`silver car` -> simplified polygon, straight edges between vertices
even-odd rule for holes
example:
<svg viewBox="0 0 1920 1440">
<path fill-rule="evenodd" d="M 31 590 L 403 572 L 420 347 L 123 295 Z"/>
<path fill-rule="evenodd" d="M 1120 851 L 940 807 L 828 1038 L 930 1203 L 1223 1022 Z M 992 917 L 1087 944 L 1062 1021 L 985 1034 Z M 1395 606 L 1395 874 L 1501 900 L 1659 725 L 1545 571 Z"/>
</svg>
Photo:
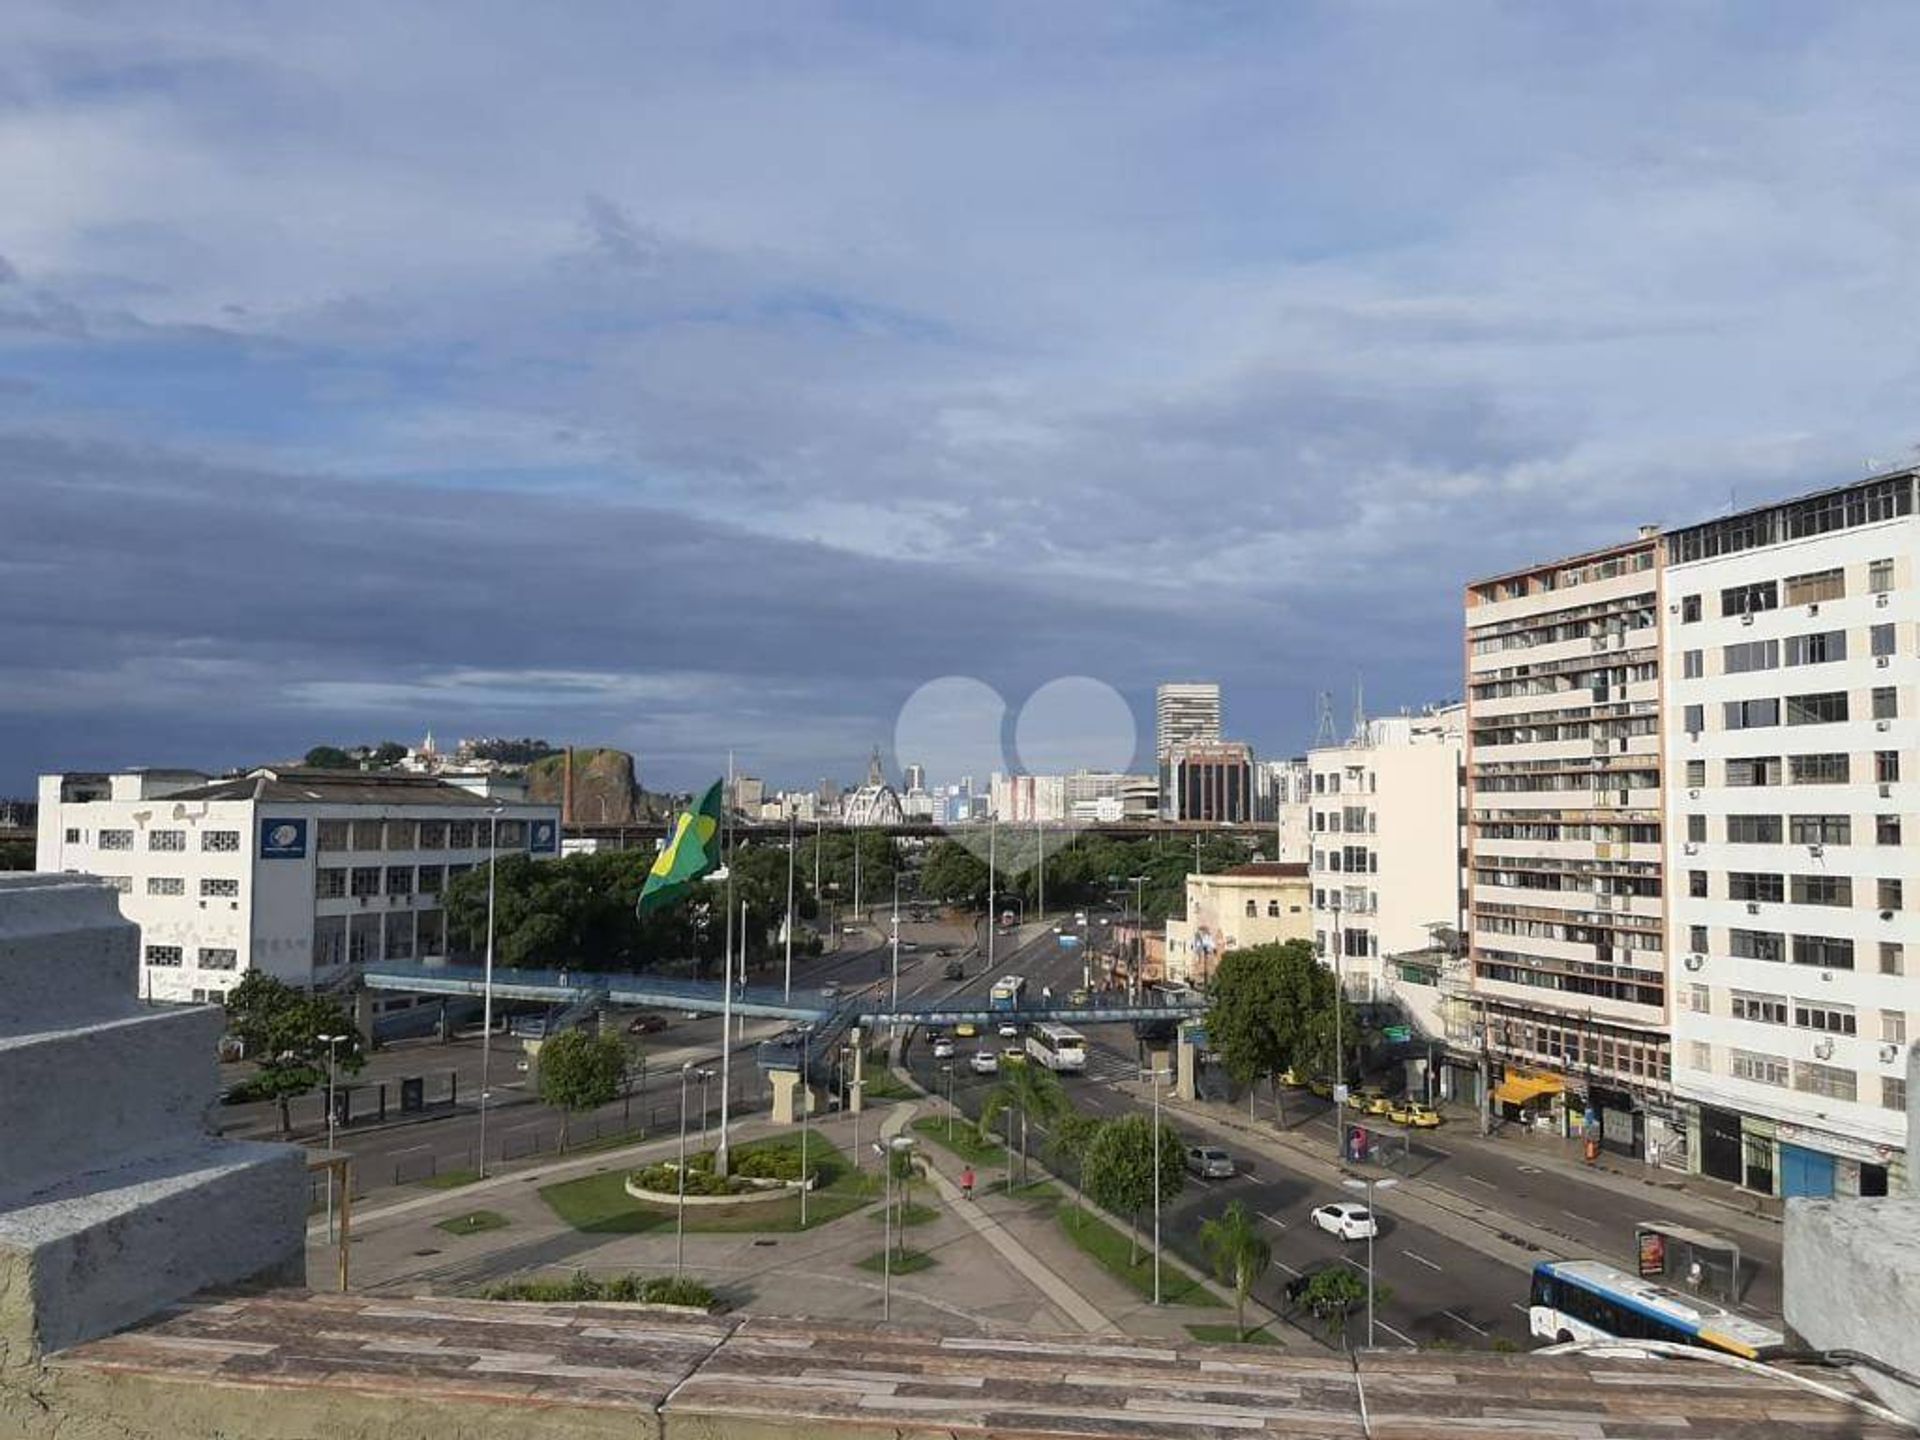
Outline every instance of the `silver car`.
<svg viewBox="0 0 1920 1440">
<path fill-rule="evenodd" d="M 1198 1177 L 1209 1179 L 1232 1179 L 1237 1172 L 1233 1159 L 1224 1149 L 1213 1146 L 1195 1146 L 1186 1150 L 1186 1165 L 1189 1172 Z"/>
</svg>

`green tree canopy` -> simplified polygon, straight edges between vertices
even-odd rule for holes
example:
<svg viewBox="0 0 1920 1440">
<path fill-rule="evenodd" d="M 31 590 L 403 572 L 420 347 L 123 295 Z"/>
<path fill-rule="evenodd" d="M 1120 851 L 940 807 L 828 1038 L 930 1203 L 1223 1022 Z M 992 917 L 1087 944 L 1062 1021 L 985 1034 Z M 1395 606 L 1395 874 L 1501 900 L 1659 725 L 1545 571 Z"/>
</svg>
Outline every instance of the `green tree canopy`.
<svg viewBox="0 0 1920 1440">
<path fill-rule="evenodd" d="M 1203 1222 L 1198 1238 L 1219 1282 L 1233 1287 L 1236 1300 L 1236 1329 L 1243 1339 L 1246 1333 L 1245 1303 L 1254 1283 L 1272 1264 L 1272 1247 L 1255 1225 L 1241 1200 L 1233 1200 L 1221 1215 Z"/>
<path fill-rule="evenodd" d="M 562 1111 L 561 1150 L 567 1147 L 571 1118 L 575 1113 L 590 1110 L 620 1097 L 628 1066 L 627 1050 L 619 1038 L 611 1034 L 592 1035 L 583 1029 L 570 1029 L 541 1043 L 537 1068 L 540 1099 Z"/>
<path fill-rule="evenodd" d="M 395 741 L 385 740 L 373 748 L 370 758 L 372 764 L 377 768 L 390 768 L 406 757 L 407 747 Z"/>
<path fill-rule="evenodd" d="M 307 767 L 323 769 L 357 769 L 357 762 L 343 749 L 336 746 L 323 744 L 312 747 L 304 757 L 303 762 Z"/>
<path fill-rule="evenodd" d="M 1155 1197 L 1155 1134 L 1150 1116 L 1136 1112 L 1104 1122 L 1088 1147 L 1084 1171 L 1084 1188 L 1097 1204 L 1130 1220 L 1131 1259 L 1137 1259 L 1138 1224 L 1141 1214 L 1153 1205 Z M 1159 1168 L 1159 1200 L 1163 1205 L 1178 1195 L 1184 1184 L 1184 1154 L 1176 1131 L 1163 1120 L 1158 1130 Z"/>
<path fill-rule="evenodd" d="M 1054 1072 L 1030 1059 L 1016 1060 L 1009 1058 L 1000 1065 L 997 1081 L 985 1097 L 978 1127 L 984 1141 L 991 1141 L 994 1122 L 1009 1109 L 1016 1114 L 1019 1124 L 1020 1179 L 1024 1184 L 1028 1177 L 1029 1124 L 1033 1119 L 1053 1120 L 1071 1107 L 1066 1092 Z"/>
<path fill-rule="evenodd" d="M 1208 1035 L 1236 1082 L 1246 1086 L 1259 1077 L 1272 1077 L 1287 1068 L 1318 1070 L 1332 1066 L 1332 1019 L 1335 989 L 1333 973 L 1320 963 L 1310 941 L 1294 940 L 1228 951 L 1221 960 L 1213 978 L 1214 1003 L 1208 1019 Z"/>
<path fill-rule="evenodd" d="M 250 1084 L 257 1096 L 278 1101 L 282 1134 L 291 1132 L 290 1101 L 326 1083 L 329 1046 L 320 1036 L 346 1037 L 331 1047 L 338 1072 L 356 1074 L 364 1064 L 358 1033 L 342 1007 L 330 997 L 296 990 L 261 970 L 251 970 L 228 992 L 225 1002 L 229 1030 L 239 1039 L 258 1068 Z"/>
<path fill-rule="evenodd" d="M 988 869 L 985 860 L 964 844 L 950 839 L 942 839 L 934 843 L 927 851 L 919 873 L 919 886 L 921 893 L 942 903 L 971 906 L 984 905 L 988 891 Z"/>
</svg>

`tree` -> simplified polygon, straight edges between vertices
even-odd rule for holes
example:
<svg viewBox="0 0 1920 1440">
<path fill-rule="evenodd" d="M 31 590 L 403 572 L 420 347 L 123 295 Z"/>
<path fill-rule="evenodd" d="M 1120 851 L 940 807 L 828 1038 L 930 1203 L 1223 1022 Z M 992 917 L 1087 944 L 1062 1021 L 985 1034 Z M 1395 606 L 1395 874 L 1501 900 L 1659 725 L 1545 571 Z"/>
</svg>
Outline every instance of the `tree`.
<svg viewBox="0 0 1920 1440">
<path fill-rule="evenodd" d="M 1070 1174 L 1074 1190 L 1074 1200 L 1076 1211 L 1081 1207 L 1083 1178 L 1088 1151 L 1102 1123 L 1099 1119 L 1069 1109 L 1055 1119 L 1049 1133 L 1049 1150 L 1056 1158 L 1062 1170 Z"/>
<path fill-rule="evenodd" d="M 897 1146 L 887 1145 L 887 1163 L 893 1186 L 893 1198 L 890 1203 L 898 1208 L 893 1224 L 897 1239 L 899 1258 L 904 1260 L 907 1254 L 906 1237 L 906 1217 L 909 1211 L 911 1184 L 915 1177 L 923 1172 L 922 1162 L 910 1146 Z"/>
<path fill-rule="evenodd" d="M 922 893 L 930 898 L 944 903 L 970 906 L 983 905 L 988 891 L 988 870 L 984 859 L 978 856 L 968 847 L 952 840 L 941 840 L 929 848 L 921 867 L 919 881 Z"/>
<path fill-rule="evenodd" d="M 1367 1301 L 1367 1285 L 1360 1275 L 1345 1265 L 1333 1265 L 1311 1275 L 1297 1297 L 1315 1317 L 1325 1320 L 1334 1335 L 1343 1338 L 1353 1312 Z M 1385 1303 L 1392 1293 L 1387 1287 L 1377 1286 L 1373 1293 L 1375 1306 Z"/>
<path fill-rule="evenodd" d="M 1128 1216 L 1130 1227 L 1130 1264 L 1137 1263 L 1139 1218 L 1155 1201 L 1154 1172 L 1155 1137 L 1150 1116 L 1136 1113 L 1103 1122 L 1088 1148 L 1084 1176 L 1085 1190 L 1094 1201 L 1115 1214 Z M 1163 1120 L 1158 1135 L 1160 1181 L 1158 1197 L 1162 1205 L 1178 1195 L 1184 1183 L 1184 1156 L 1176 1131 Z"/>
<path fill-rule="evenodd" d="M 572 1114 L 611 1102 L 620 1095 L 628 1062 L 625 1048 L 619 1038 L 610 1034 L 592 1035 L 581 1029 L 572 1029 L 542 1043 L 537 1066 L 540 1098 L 562 1111 L 561 1151 L 567 1148 Z"/>
<path fill-rule="evenodd" d="M 305 755 L 303 762 L 307 767 L 322 769 L 357 769 L 356 762 L 346 751 L 336 746 L 323 744 L 312 747 Z"/>
<path fill-rule="evenodd" d="M 34 869 L 36 861 L 35 846 L 31 843 L 23 841 L 0 842 L 0 871 L 30 871 Z"/>
<path fill-rule="evenodd" d="M 393 767 L 406 757 L 407 747 L 390 739 L 379 743 L 373 750 L 370 757 L 373 767 L 383 769 Z"/>
<path fill-rule="evenodd" d="M 991 1141 L 994 1120 L 1011 1108 L 1019 1119 L 1020 1178 L 1023 1185 L 1028 1179 L 1028 1138 L 1030 1121 L 1034 1118 L 1045 1120 L 1055 1118 L 1070 1106 L 1065 1092 L 1054 1072 L 1029 1060 L 1009 1060 L 1000 1066 L 998 1081 L 985 1097 L 979 1123 L 982 1141 Z"/>
<path fill-rule="evenodd" d="M 1329 1058 L 1335 985 L 1332 974 L 1319 962 L 1310 941 L 1293 940 L 1230 951 L 1223 957 L 1214 975 L 1213 1006 L 1208 1019 L 1208 1034 L 1236 1082 L 1250 1088 L 1261 1075 L 1273 1082 L 1277 1105 L 1279 1072 L 1291 1067 L 1319 1070 Z"/>
<path fill-rule="evenodd" d="M 338 1003 L 330 997 L 296 990 L 262 971 L 252 970 L 228 993 L 225 1003 L 229 1027 L 258 1067 L 249 1085 L 256 1097 L 278 1101 L 282 1135 L 291 1133 L 290 1102 L 326 1083 L 329 1046 L 318 1037 L 326 1035 L 347 1037 L 331 1047 L 337 1069 L 350 1075 L 358 1072 L 364 1063 L 357 1031 Z"/>
<path fill-rule="evenodd" d="M 1237 1334 L 1243 1339 L 1247 1332 L 1244 1315 L 1245 1303 L 1254 1281 L 1268 1269 L 1272 1262 L 1272 1248 L 1250 1219 L 1243 1203 L 1235 1199 L 1221 1215 L 1202 1223 L 1199 1236 L 1201 1247 L 1211 1263 L 1216 1279 L 1233 1287 L 1235 1293 Z"/>
</svg>

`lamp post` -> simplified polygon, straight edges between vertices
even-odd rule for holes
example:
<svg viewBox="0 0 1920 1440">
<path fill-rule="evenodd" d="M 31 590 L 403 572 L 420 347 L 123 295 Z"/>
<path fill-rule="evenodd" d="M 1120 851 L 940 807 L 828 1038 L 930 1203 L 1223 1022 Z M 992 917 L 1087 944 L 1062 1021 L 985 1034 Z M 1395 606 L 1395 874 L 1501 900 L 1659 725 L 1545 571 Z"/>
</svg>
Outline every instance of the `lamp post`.
<svg viewBox="0 0 1920 1440">
<path fill-rule="evenodd" d="M 953 1064 L 949 1062 L 941 1064 L 940 1070 L 945 1080 L 945 1089 L 947 1105 L 946 1128 L 946 1139 L 951 1144 L 953 1136 Z"/>
<path fill-rule="evenodd" d="M 714 1073 L 710 1070 L 703 1068 L 696 1073 L 701 1086 L 700 1133 L 700 1141 L 702 1145 L 706 1144 L 708 1128 L 708 1083 Z"/>
<path fill-rule="evenodd" d="M 336 1123 L 335 1085 L 336 1079 L 336 1046 L 351 1038 L 345 1035 L 319 1035 L 315 1038 L 328 1047 L 327 1128 L 329 1153 L 335 1149 Z M 334 1240 L 333 1202 L 334 1171 L 329 1166 L 327 1190 L 327 1219 L 329 1244 Z"/>
<path fill-rule="evenodd" d="M 695 1072 L 691 1061 L 686 1061 L 681 1068 L 680 1119 L 676 1176 L 677 1195 L 676 1202 L 676 1278 L 684 1272 L 684 1214 L 686 1161 L 687 1095 L 688 1080 Z M 703 1068 L 696 1073 L 703 1087 L 703 1122 L 704 1118 L 704 1086 L 711 1072 Z"/>
<path fill-rule="evenodd" d="M 899 876 L 897 868 L 894 872 L 891 923 L 891 994 L 890 1007 L 897 1017 L 898 1011 L 899 955 L 900 951 L 899 888 Z M 897 1034 L 898 1025 L 897 1019 L 889 1026 L 890 1034 Z"/>
<path fill-rule="evenodd" d="M 1135 934 L 1131 959 L 1129 997 L 1130 1003 L 1138 1003 L 1138 993 L 1144 954 L 1144 912 L 1143 889 L 1147 875 L 1141 874 L 1130 877 L 1135 889 L 1136 906 L 1135 911 Z"/>
<path fill-rule="evenodd" d="M 1375 1342 L 1375 1320 L 1374 1235 L 1378 1228 L 1376 1212 L 1374 1208 L 1374 1190 L 1392 1188 L 1398 1184 L 1396 1177 L 1380 1178 L 1345 1178 L 1342 1183 L 1346 1188 L 1366 1192 L 1369 1221 L 1367 1264 L 1367 1344 L 1371 1349 Z"/>
<path fill-rule="evenodd" d="M 898 1155 L 910 1155 L 914 1145 L 913 1137 L 896 1135 L 890 1142 L 886 1150 L 887 1161 L 884 1185 L 885 1231 L 883 1245 L 883 1321 L 890 1321 L 890 1286 L 893 1219 L 893 1156 Z"/>
<path fill-rule="evenodd" d="M 1162 1304 L 1161 1235 L 1161 1156 L 1160 1081 L 1171 1076 L 1171 1070 L 1155 1069 L 1148 1072 L 1152 1085 L 1153 1110 L 1152 1114 L 1153 1178 L 1153 1246 L 1154 1264 L 1153 1305 L 1158 1306 Z"/>
<path fill-rule="evenodd" d="M 796 850 L 795 813 L 789 809 L 789 860 L 787 870 L 786 908 L 784 929 L 785 949 L 785 966 L 783 996 L 783 1003 L 791 1003 L 793 929 L 794 925 L 794 894 Z"/>
<path fill-rule="evenodd" d="M 987 914 L 986 961 L 987 974 L 991 977 L 993 973 L 995 945 L 995 933 L 997 929 L 996 898 L 996 859 L 997 815 L 989 815 L 989 840 Z"/>
<path fill-rule="evenodd" d="M 495 907 L 498 822 L 503 807 L 495 806 L 489 812 L 490 823 L 487 898 L 487 927 L 483 980 L 483 1025 L 480 1088 L 478 1107 L 478 1176 L 483 1179 L 487 1176 L 486 1122 L 489 1099 L 490 1069 L 492 982 L 495 942 Z"/>
<path fill-rule="evenodd" d="M 1341 961 L 1344 945 L 1341 924 L 1343 898 L 1339 890 L 1331 890 L 1328 897 L 1333 916 L 1331 939 L 1335 985 L 1334 1010 L 1334 1032 L 1335 1046 L 1333 1086 L 1335 1112 L 1336 1156 L 1344 1163 L 1347 1151 L 1344 1116 L 1345 1104 L 1345 1071 L 1342 1032 L 1342 1015 L 1344 994 Z"/>
<path fill-rule="evenodd" d="M 801 1085 L 800 1089 L 801 1135 L 800 1200 L 799 1204 L 800 1228 L 805 1231 L 807 1224 L 809 1180 L 807 1164 L 808 1154 L 809 1122 L 811 1107 L 810 1072 L 809 1066 L 811 1038 L 814 1027 L 810 1024 L 801 1027 Z"/>
</svg>

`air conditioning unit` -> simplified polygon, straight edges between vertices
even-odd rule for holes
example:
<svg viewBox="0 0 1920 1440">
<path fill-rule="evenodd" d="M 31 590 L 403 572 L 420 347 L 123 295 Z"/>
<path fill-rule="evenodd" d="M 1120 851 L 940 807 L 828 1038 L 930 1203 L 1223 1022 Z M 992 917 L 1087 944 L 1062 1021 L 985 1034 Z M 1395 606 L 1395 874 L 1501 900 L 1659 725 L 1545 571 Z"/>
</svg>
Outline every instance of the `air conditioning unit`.
<svg viewBox="0 0 1920 1440">
<path fill-rule="evenodd" d="M 1875 595 L 1875 601 L 1876 607 L 1884 608 L 1888 606 L 1890 602 L 1890 595 L 1884 591 Z"/>
<path fill-rule="evenodd" d="M 1834 1052 L 1834 1045 L 1831 1039 L 1823 1039 L 1814 1045 L 1813 1053 L 1816 1058 L 1822 1061 L 1830 1060 Z"/>
<path fill-rule="evenodd" d="M 1808 604 L 1807 612 L 1809 616 L 1814 616 L 1819 613 L 1820 607 L 1818 602 Z"/>
<path fill-rule="evenodd" d="M 1890 656 L 1885 655 L 1875 656 L 1876 668 L 1888 668 L 1890 665 Z"/>
<path fill-rule="evenodd" d="M 1746 903 L 1747 913 L 1751 915 L 1757 915 L 1761 913 L 1761 905 L 1757 902 L 1750 901 Z"/>
<path fill-rule="evenodd" d="M 1824 854 L 1824 844 L 1817 843 L 1810 843 L 1807 847 L 1810 856 L 1814 858 L 1821 858 Z"/>
<path fill-rule="evenodd" d="M 1699 848 L 1698 843 L 1688 842 L 1683 845 L 1683 853 L 1687 855 L 1693 855 L 1698 853 Z"/>
<path fill-rule="evenodd" d="M 1878 787 L 1878 793 L 1881 798 L 1891 798 L 1892 791 L 1892 787 L 1890 783 L 1881 783 Z"/>
<path fill-rule="evenodd" d="M 1690 799 L 1698 799 L 1701 793 L 1699 788 L 1689 788 L 1688 795 Z"/>
<path fill-rule="evenodd" d="M 1747 626 L 1751 626 L 1754 622 L 1754 616 L 1750 613 L 1743 613 L 1741 617 L 1741 624 Z"/>
<path fill-rule="evenodd" d="M 1882 732 L 1888 731 L 1891 727 L 1891 721 L 1883 718 L 1875 721 L 1875 730 Z"/>
<path fill-rule="evenodd" d="M 1703 968 L 1705 957 L 1696 953 L 1684 957 L 1683 964 L 1688 971 L 1696 972 Z"/>
<path fill-rule="evenodd" d="M 1895 911 L 1888 909 L 1884 909 L 1879 912 L 1881 921 L 1891 921 L 1895 915 Z"/>
<path fill-rule="evenodd" d="M 1881 1063 L 1892 1063 L 1896 1058 L 1900 1048 L 1899 1044 L 1892 1042 L 1882 1043 L 1879 1051 Z"/>
</svg>

